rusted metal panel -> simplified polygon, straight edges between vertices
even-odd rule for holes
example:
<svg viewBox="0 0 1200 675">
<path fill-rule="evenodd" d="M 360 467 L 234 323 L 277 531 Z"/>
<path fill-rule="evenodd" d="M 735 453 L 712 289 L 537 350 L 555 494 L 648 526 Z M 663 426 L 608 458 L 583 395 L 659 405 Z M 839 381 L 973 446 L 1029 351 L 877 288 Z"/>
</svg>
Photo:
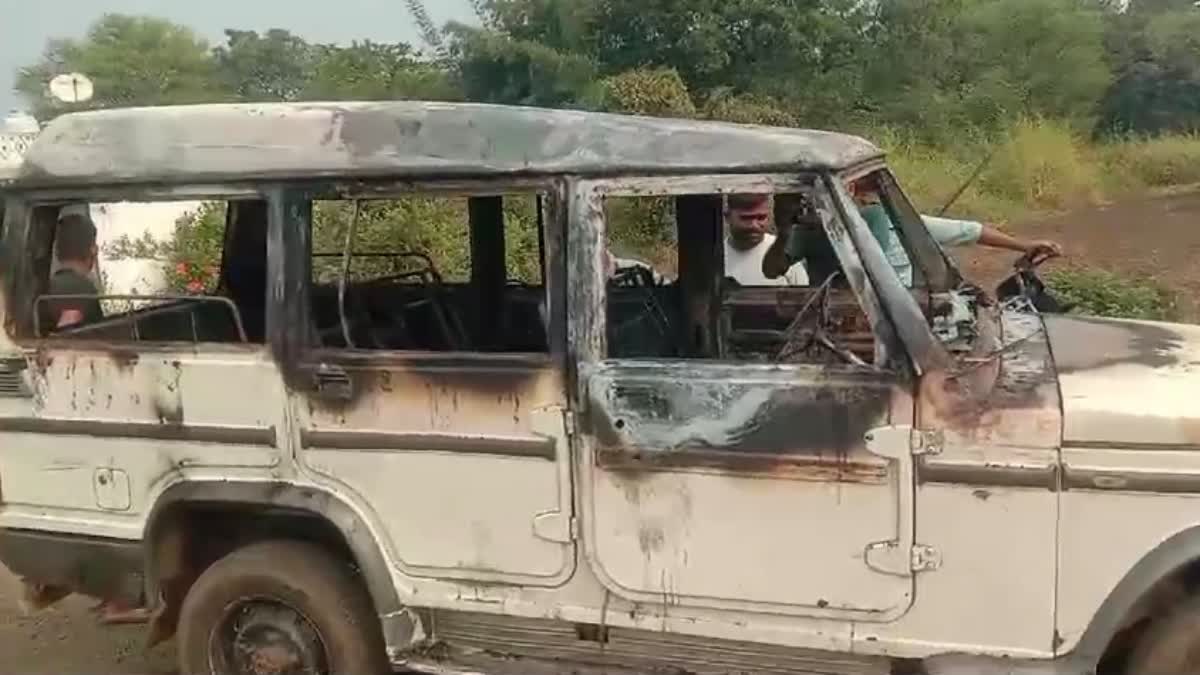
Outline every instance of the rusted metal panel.
<svg viewBox="0 0 1200 675">
<path fill-rule="evenodd" d="M 303 430 L 301 434 L 301 446 L 305 448 L 380 451 L 413 451 L 459 453 L 463 454 L 506 457 L 535 458 L 553 461 L 557 460 L 557 447 L 551 439 L 532 437 L 512 437 L 474 436 L 461 434 L 399 433 L 349 431 L 321 431 Z"/>
<path fill-rule="evenodd" d="M 985 447 L 1056 451 L 1061 443 L 1062 414 L 1054 364 L 1041 320 L 1037 315 L 979 305 L 976 325 L 980 333 L 972 353 L 963 358 L 956 369 L 931 372 L 921 379 L 918 422 L 923 428 L 944 429 L 950 450 Z M 1057 463 L 1057 458 L 1048 456 L 1046 462 Z"/>
<path fill-rule="evenodd" d="M 293 397 L 298 417 L 300 458 L 306 474 L 337 485 L 362 499 L 359 505 L 382 524 L 382 534 L 395 564 L 408 575 L 425 578 L 454 579 L 544 587 L 561 584 L 573 571 L 573 542 L 568 533 L 571 505 L 570 457 L 565 433 L 565 381 L 551 355 L 374 353 L 322 350 L 305 355 L 301 370 L 336 367 L 346 376 L 348 397 L 325 400 L 318 392 L 296 388 Z M 395 517 L 400 513 L 424 513 L 421 518 Z"/>
<path fill-rule="evenodd" d="M 55 118 L 29 148 L 14 183 L 27 186 L 71 183 L 196 182 L 248 177 L 278 179 L 324 176 L 425 175 L 450 176 L 544 174 L 608 175 L 643 172 L 769 171 L 814 168 L 838 169 L 882 156 L 880 149 L 861 138 L 828 132 L 493 105 L 411 102 L 326 103 L 209 105 L 105 110 L 70 114 Z"/>
<path fill-rule="evenodd" d="M 841 372 L 810 367 L 709 364 L 692 365 L 678 362 L 605 363 L 588 372 L 589 390 L 587 424 L 602 449 L 620 449 L 645 455 L 686 453 L 691 450 L 717 450 L 723 453 L 844 458 L 846 452 L 861 445 L 866 431 L 887 422 L 893 385 L 875 373 L 846 369 Z"/>
</svg>

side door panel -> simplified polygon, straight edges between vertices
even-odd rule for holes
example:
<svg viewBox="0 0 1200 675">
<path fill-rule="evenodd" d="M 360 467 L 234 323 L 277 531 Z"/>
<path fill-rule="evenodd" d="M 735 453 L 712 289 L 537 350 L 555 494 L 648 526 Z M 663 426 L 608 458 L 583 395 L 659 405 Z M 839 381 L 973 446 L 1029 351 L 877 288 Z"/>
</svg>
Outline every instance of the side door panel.
<svg viewBox="0 0 1200 675">
<path fill-rule="evenodd" d="M 898 616 L 912 601 L 912 575 L 881 572 L 871 568 L 867 549 L 911 538 L 912 519 L 899 517 L 901 483 L 912 475 L 866 449 L 863 436 L 872 428 L 911 421 L 911 398 L 885 375 L 799 366 L 776 367 L 732 364 L 607 362 L 586 373 L 588 402 L 585 512 L 590 562 L 612 589 L 630 600 L 770 612 L 788 614 Z"/>
<path fill-rule="evenodd" d="M 145 349 L 46 344 L 29 355 L 25 371 L 30 395 L 23 412 L 13 400 L 0 420 L 0 473 L 4 478 L 4 502 L 9 511 L 35 508 L 44 513 L 96 512 L 127 516 L 147 512 L 155 490 L 180 472 L 210 468 L 267 468 L 280 463 L 281 388 L 278 373 L 263 350 L 250 349 L 201 354 L 193 347 Z"/>
<path fill-rule="evenodd" d="M 408 575 L 541 585 L 559 585 L 573 572 L 574 549 L 570 530 L 571 508 L 570 460 L 565 426 L 563 378 L 549 357 L 465 356 L 402 357 L 314 354 L 305 370 L 324 381 L 323 390 L 297 391 L 294 400 L 300 423 L 300 461 L 320 479 L 350 493 L 384 527 L 394 561 Z M 329 397 L 332 386 L 345 386 L 349 398 Z"/>
</svg>

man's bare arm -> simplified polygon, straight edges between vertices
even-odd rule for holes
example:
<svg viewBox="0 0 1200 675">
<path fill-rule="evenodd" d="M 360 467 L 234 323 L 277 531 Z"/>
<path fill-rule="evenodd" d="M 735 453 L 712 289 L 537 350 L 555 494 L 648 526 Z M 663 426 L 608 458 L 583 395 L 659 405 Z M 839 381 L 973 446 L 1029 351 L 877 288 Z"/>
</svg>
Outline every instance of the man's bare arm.
<svg viewBox="0 0 1200 675">
<path fill-rule="evenodd" d="M 978 243 L 983 246 L 1010 250 L 1024 253 L 1028 253 L 1038 250 L 1044 250 L 1057 256 L 1062 254 L 1062 246 L 1056 242 L 1048 240 L 1023 240 L 1007 234 L 991 226 L 984 224 Z"/>
<path fill-rule="evenodd" d="M 792 264 L 788 259 L 787 250 L 791 232 L 791 227 L 780 227 L 778 231 L 778 235 L 764 255 L 762 265 L 762 273 L 769 279 L 774 279 L 784 276 Z"/>
<path fill-rule="evenodd" d="M 799 195 L 780 195 L 775 198 L 774 209 L 774 218 L 777 234 L 776 238 L 765 254 L 762 263 L 762 274 L 769 279 L 776 279 L 784 276 L 796 261 L 789 260 L 788 247 L 797 215 L 804 208 L 805 202 L 803 197 Z"/>
</svg>

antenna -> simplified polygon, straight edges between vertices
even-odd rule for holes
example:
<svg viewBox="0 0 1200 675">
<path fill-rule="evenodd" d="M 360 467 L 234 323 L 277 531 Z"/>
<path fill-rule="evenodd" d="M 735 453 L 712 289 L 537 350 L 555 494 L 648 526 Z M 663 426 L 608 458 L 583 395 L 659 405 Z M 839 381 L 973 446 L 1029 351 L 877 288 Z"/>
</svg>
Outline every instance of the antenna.
<svg viewBox="0 0 1200 675">
<path fill-rule="evenodd" d="M 79 73 L 66 73 L 54 77 L 48 84 L 48 91 L 51 97 L 63 103 L 76 104 L 91 100 L 94 93 L 94 85 L 88 77 Z"/>
</svg>

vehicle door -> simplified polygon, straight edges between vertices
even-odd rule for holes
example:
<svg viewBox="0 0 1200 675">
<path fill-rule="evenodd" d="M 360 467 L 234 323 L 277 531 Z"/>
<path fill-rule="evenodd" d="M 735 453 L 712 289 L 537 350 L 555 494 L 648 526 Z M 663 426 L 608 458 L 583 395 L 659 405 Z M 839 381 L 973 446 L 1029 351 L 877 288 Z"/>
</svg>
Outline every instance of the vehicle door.
<svg viewBox="0 0 1200 675">
<path fill-rule="evenodd" d="M 123 195 L 86 193 L 71 198 L 31 196 L 11 204 L 7 216 L 5 278 L 9 332 L 4 341 L 4 385 L 0 395 L 0 473 L 4 478 L 2 526 L 52 530 L 68 522 L 73 532 L 136 540 L 156 494 L 174 481 L 213 472 L 267 472 L 281 462 L 284 405 L 282 381 L 260 334 L 247 334 L 244 326 L 255 320 L 218 288 L 216 270 L 227 222 L 256 233 L 263 246 L 244 254 L 259 257 L 255 265 L 262 273 L 253 305 L 262 313 L 266 296 L 266 207 L 257 193 L 210 193 L 194 204 L 180 205 L 165 191 L 149 210 L 167 219 L 168 231 L 206 232 L 203 250 L 216 252 L 201 266 L 209 278 L 192 284 L 181 277 L 164 289 L 146 289 L 140 294 L 99 294 L 103 318 L 59 331 L 36 318 L 40 304 L 56 300 L 45 291 L 54 262 L 58 214 L 66 203 L 121 201 Z M 130 196 L 146 206 L 158 197 L 152 190 Z M 147 257 L 142 262 L 159 271 L 167 262 Z"/>
<path fill-rule="evenodd" d="M 913 600 L 913 478 L 909 428 L 913 414 L 910 380 L 895 364 L 886 322 L 838 211 L 819 179 L 781 176 L 720 176 L 699 178 L 580 181 L 572 189 L 570 243 L 572 346 L 581 356 L 579 389 L 583 405 L 580 440 L 581 510 L 587 561 L 610 591 L 632 602 L 874 621 L 892 620 L 905 612 Z M 784 194 L 803 193 L 824 213 L 824 231 L 847 275 L 832 287 L 832 303 L 855 307 L 867 339 L 862 361 L 743 358 L 736 343 L 785 336 L 799 311 L 820 289 L 735 288 L 710 271 L 724 262 L 722 194 L 735 191 Z M 628 247 L 647 227 L 633 222 L 641 216 L 674 212 L 677 244 L 667 237 L 645 255 L 678 270 L 674 284 L 631 291 L 606 282 L 606 246 Z M 753 310 L 770 315 L 769 325 L 746 325 L 737 317 Z M 651 327 L 640 337 L 621 335 L 639 325 Z M 836 340 L 843 348 L 853 340 L 850 329 Z M 674 245 L 676 258 L 660 254 Z"/>
<path fill-rule="evenodd" d="M 290 233 L 310 232 L 313 237 L 290 245 L 306 262 L 298 269 L 302 312 L 295 324 L 313 326 L 301 347 L 292 389 L 301 465 L 311 479 L 352 500 L 383 532 L 391 562 L 409 576 L 541 586 L 561 585 L 574 570 L 570 457 L 567 446 L 562 319 L 562 263 L 557 242 L 562 230 L 561 201 L 554 185 L 541 185 L 498 197 L 494 187 L 450 194 L 433 186 L 386 195 L 390 187 L 377 187 L 373 199 L 337 199 L 293 193 L 290 198 L 298 215 Z"/>
</svg>

